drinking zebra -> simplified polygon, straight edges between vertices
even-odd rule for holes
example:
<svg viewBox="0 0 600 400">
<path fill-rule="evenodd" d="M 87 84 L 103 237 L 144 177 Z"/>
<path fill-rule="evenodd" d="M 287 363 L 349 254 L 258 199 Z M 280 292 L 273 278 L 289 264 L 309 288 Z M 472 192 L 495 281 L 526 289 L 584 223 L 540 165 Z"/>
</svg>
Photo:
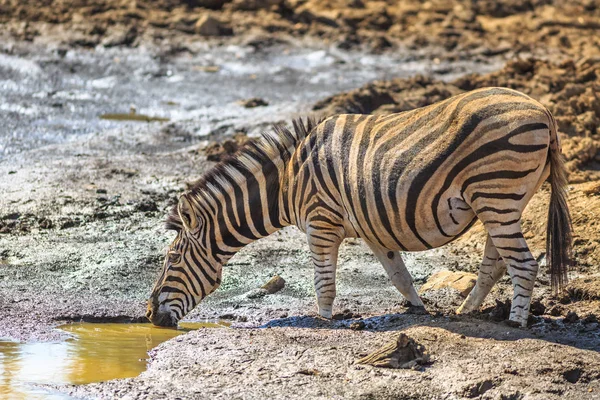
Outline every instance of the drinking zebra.
<svg viewBox="0 0 600 400">
<path fill-rule="evenodd" d="M 571 223 L 566 201 L 566 176 L 554 119 L 544 106 L 524 94 L 505 88 L 486 88 L 462 94 L 429 106 L 397 114 L 382 116 L 349 114 L 332 116 L 319 123 L 294 121 L 292 130 L 279 126 L 247 145 L 236 155 L 211 169 L 183 195 L 168 218 L 167 227 L 177 231 L 149 301 L 148 317 L 156 325 L 173 325 L 220 285 L 222 266 L 241 248 L 286 226 L 295 225 L 306 234 L 314 268 L 314 281 L 320 317 L 331 318 L 336 289 L 336 265 L 339 245 L 347 237 L 361 237 L 380 261 L 395 287 L 416 307 L 423 306 L 399 252 L 425 250 L 441 246 L 457 238 L 470 228 L 477 218 L 483 223 L 488 235 L 476 285 L 457 312 L 464 313 L 477 309 L 498 279 L 508 270 L 514 289 L 510 320 L 525 326 L 538 265 L 523 236 L 520 223 L 523 210 L 540 185 L 549 177 L 552 191 L 549 208 L 547 231 L 547 257 L 554 291 L 563 286 L 571 259 Z"/>
</svg>

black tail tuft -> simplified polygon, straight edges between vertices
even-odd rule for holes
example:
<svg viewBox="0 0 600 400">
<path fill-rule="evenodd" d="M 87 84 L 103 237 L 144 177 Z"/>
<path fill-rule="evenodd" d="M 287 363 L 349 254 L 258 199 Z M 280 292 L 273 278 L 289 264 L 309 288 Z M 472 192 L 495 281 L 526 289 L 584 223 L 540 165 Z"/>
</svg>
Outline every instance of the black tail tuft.
<svg viewBox="0 0 600 400">
<path fill-rule="evenodd" d="M 572 240 L 572 224 L 567 201 L 567 187 L 568 183 L 566 171 L 561 153 L 556 130 L 556 123 L 550 114 L 550 123 L 551 139 L 549 152 L 550 162 L 550 172 L 551 194 L 549 209 L 548 213 L 546 247 L 548 264 L 550 268 L 551 282 L 553 292 L 556 293 L 562 290 L 568 281 L 567 273 L 569 268 L 573 263 Z"/>
</svg>

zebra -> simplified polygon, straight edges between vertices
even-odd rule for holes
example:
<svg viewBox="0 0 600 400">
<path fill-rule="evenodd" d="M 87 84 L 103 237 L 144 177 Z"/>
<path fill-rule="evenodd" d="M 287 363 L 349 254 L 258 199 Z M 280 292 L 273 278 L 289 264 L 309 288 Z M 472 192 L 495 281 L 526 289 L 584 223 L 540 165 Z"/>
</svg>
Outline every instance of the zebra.
<svg viewBox="0 0 600 400">
<path fill-rule="evenodd" d="M 551 193 L 548 215 L 546 249 L 552 289 L 557 292 L 567 283 L 567 268 L 572 264 L 572 228 L 567 202 L 567 179 L 555 120 L 545 107 L 525 94 L 506 88 L 484 88 L 461 94 L 422 108 L 390 115 L 341 114 L 329 117 L 320 122 L 293 120 L 293 130 L 279 125 L 210 170 L 182 194 L 167 220 L 167 228 L 178 232 L 166 255 L 163 268 L 149 298 L 147 317 L 156 325 L 173 326 L 203 299 L 219 287 L 223 265 L 244 246 L 286 226 L 295 225 L 306 235 L 314 269 L 314 280 L 319 316 L 331 319 L 336 291 L 336 266 L 339 246 L 346 237 L 359 237 L 366 243 L 383 266 L 393 285 L 415 307 L 424 307 L 400 253 L 438 248 L 458 238 L 479 219 L 487 232 L 487 239 L 475 286 L 456 313 L 467 313 L 478 309 L 494 284 L 508 271 L 514 290 L 509 320 L 515 325 L 526 326 L 533 288 L 539 267 L 524 238 L 520 223 L 523 210 L 539 187 L 549 178 Z"/>
</svg>

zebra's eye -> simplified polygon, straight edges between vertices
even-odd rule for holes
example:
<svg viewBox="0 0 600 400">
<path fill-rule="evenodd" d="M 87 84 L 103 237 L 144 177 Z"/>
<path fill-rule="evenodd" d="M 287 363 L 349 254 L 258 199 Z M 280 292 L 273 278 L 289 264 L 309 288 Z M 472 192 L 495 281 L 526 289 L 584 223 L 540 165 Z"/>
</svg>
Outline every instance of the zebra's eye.
<svg viewBox="0 0 600 400">
<path fill-rule="evenodd" d="M 167 255 L 170 263 L 175 264 L 179 262 L 181 257 L 180 253 L 179 253 L 175 251 L 169 251 Z"/>
</svg>

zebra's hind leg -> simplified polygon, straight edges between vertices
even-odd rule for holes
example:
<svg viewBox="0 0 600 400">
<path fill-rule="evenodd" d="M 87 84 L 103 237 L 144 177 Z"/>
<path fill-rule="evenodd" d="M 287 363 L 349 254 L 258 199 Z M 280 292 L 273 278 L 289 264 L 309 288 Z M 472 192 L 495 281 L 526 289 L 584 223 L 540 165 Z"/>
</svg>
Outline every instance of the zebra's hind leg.
<svg viewBox="0 0 600 400">
<path fill-rule="evenodd" d="M 495 247 L 505 263 L 512 282 L 514 291 L 510 315 L 510 320 L 524 327 L 527 323 L 532 292 L 538 270 L 538 265 L 535 259 L 531 253 L 522 233 L 519 219 L 502 222 L 495 220 L 483 220 L 485 226 Z"/>
<path fill-rule="evenodd" d="M 331 319 L 333 314 L 333 305 L 336 295 L 336 270 L 339 246 L 343 238 L 336 232 L 310 229 L 307 233 L 310 251 L 315 270 L 314 275 L 314 282 L 317 300 L 319 315 L 324 318 Z"/>
<path fill-rule="evenodd" d="M 413 280 L 403 261 L 399 252 L 397 251 L 391 251 L 373 244 L 367 243 L 375 255 L 382 264 L 385 270 L 393 284 L 404 297 L 410 302 L 412 306 L 424 308 L 424 305 L 417 292 L 413 284 Z"/>
<path fill-rule="evenodd" d="M 479 308 L 494 285 L 506 272 L 506 266 L 500 256 L 491 239 L 488 234 L 484 252 L 484 257 L 480 266 L 477 279 L 475 286 L 461 306 L 457 309 L 457 314 L 462 314 L 474 311 Z"/>
</svg>

